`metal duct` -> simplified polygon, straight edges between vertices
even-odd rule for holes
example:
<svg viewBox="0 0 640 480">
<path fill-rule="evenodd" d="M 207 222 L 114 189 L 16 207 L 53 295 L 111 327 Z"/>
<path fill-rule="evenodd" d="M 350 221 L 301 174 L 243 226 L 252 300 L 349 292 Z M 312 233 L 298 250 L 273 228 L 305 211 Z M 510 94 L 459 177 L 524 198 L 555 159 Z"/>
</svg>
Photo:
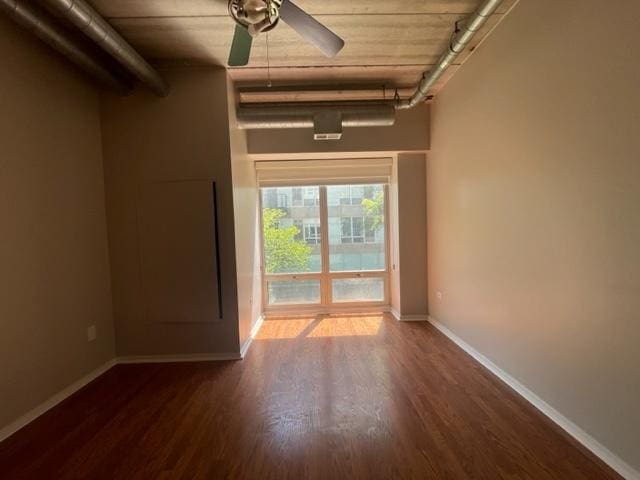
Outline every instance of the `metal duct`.
<svg viewBox="0 0 640 480">
<path fill-rule="evenodd" d="M 464 21 L 464 24 L 460 30 L 456 28 L 446 52 L 442 55 L 433 69 L 425 73 L 416 91 L 410 99 L 399 101 L 396 106 L 397 109 L 407 109 L 412 108 L 422 102 L 427 98 L 428 92 L 431 88 L 469 43 L 478 30 L 485 24 L 488 19 L 496 10 L 502 2 L 502 0 L 484 0 L 480 6 L 469 18 Z"/>
<path fill-rule="evenodd" d="M 16 22 L 30 31 L 39 38 L 105 84 L 121 93 L 127 93 L 131 89 L 127 82 L 110 71 L 105 66 L 95 59 L 89 50 L 75 39 L 68 31 L 57 23 L 48 13 L 34 5 L 33 2 L 16 0 L 0 0 L 0 9 L 6 12 Z"/>
<path fill-rule="evenodd" d="M 122 36 L 118 33 L 84 0 L 45 0 L 46 4 L 58 11 L 67 19 L 74 24 L 112 56 L 155 93 L 160 96 L 166 96 L 169 90 L 168 86 L 158 73 L 132 48 Z"/>
<path fill-rule="evenodd" d="M 329 114 L 340 115 L 342 127 L 357 127 L 390 126 L 395 123 L 395 110 L 393 102 L 375 103 L 359 102 L 361 103 L 333 103 L 329 104 L 313 103 L 302 103 L 276 106 L 272 105 L 239 106 L 237 114 L 238 126 L 242 129 L 272 129 L 295 128 L 313 128 L 315 124 L 314 120 L 320 116 Z"/>
</svg>

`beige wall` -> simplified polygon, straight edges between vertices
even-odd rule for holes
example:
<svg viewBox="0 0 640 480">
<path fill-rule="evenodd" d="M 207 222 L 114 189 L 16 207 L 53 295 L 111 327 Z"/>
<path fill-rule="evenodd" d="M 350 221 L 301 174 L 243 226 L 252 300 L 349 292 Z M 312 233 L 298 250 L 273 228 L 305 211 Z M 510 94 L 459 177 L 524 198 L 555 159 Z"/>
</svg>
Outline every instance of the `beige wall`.
<svg viewBox="0 0 640 480">
<path fill-rule="evenodd" d="M 289 129 L 249 130 L 247 134 L 248 140 L 248 149 L 250 154 L 271 154 L 275 153 L 290 154 L 351 152 L 423 151 L 429 149 L 429 137 L 424 133 L 429 131 L 429 104 L 414 109 L 397 112 L 395 125 L 391 127 L 345 128 L 342 139 L 338 141 L 316 141 L 313 137 L 313 129 Z"/>
<path fill-rule="evenodd" d="M 72 67 L 45 46 L 0 16 L 0 56 L 3 60 L 0 77 L 0 249 L 0 429 L 9 423 L 114 357 L 114 345 L 106 229 L 98 94 Z M 87 328 L 96 325 L 97 340 L 87 342 Z"/>
<path fill-rule="evenodd" d="M 236 116 L 236 97 L 230 79 L 228 85 L 229 121 L 234 208 L 236 259 L 238 291 L 238 305 L 240 345 L 244 346 L 248 340 L 253 326 L 262 313 L 261 272 L 260 267 L 261 253 L 258 210 L 259 206 L 258 197 L 259 193 L 254 162 L 248 158 L 246 130 L 237 129 Z"/>
<path fill-rule="evenodd" d="M 400 314 L 402 319 L 424 319 L 428 313 L 427 302 L 427 251 L 425 247 L 427 233 L 426 218 L 426 157 L 424 153 L 399 153 L 397 157 L 397 174 L 398 242 L 397 265 L 399 281 L 399 302 L 395 302 L 394 309 Z"/>
<path fill-rule="evenodd" d="M 438 96 L 433 109 L 432 152 L 428 158 L 429 272 L 430 314 L 629 464 L 640 471 L 640 247 L 640 94 L 640 63 L 638 59 L 640 2 L 621 0 L 610 6 L 594 0 L 575 1 L 523 0 Z"/>
<path fill-rule="evenodd" d="M 141 90 L 130 97 L 103 96 L 102 115 L 109 240 L 113 281 L 113 298 L 118 356 L 167 354 L 238 353 L 239 347 L 233 204 L 227 99 L 227 79 L 224 69 L 173 68 L 161 71 L 173 89 L 168 97 L 161 99 Z M 211 181 L 217 182 L 221 277 L 223 316 L 218 315 L 218 305 L 212 192 Z"/>
</svg>

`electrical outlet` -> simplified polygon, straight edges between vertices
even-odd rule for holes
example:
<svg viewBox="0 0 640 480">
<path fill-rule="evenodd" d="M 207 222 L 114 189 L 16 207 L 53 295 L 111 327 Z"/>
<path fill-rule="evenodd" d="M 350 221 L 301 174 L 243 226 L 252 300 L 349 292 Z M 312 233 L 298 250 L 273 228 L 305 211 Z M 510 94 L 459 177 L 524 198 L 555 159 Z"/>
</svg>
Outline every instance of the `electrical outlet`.
<svg viewBox="0 0 640 480">
<path fill-rule="evenodd" d="M 95 325 L 92 325 L 87 328 L 87 338 L 88 342 L 91 342 L 95 340 L 97 336 L 97 332 L 96 327 Z"/>
<path fill-rule="evenodd" d="M 442 300 L 443 296 L 442 292 L 441 291 L 437 291 L 436 296 L 438 300 Z"/>
</svg>

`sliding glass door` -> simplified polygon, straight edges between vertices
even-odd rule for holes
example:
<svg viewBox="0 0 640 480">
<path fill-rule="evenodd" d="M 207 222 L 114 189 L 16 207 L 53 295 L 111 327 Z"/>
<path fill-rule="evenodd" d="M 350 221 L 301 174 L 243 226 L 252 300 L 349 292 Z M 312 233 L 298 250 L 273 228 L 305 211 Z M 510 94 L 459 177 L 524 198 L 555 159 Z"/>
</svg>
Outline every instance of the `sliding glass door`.
<svg viewBox="0 0 640 480">
<path fill-rule="evenodd" d="M 388 305 L 388 255 L 386 214 L 387 210 L 387 190 L 385 184 L 356 184 L 349 185 L 265 187 L 261 189 L 264 305 L 265 311 L 320 310 L 380 305 Z"/>
</svg>

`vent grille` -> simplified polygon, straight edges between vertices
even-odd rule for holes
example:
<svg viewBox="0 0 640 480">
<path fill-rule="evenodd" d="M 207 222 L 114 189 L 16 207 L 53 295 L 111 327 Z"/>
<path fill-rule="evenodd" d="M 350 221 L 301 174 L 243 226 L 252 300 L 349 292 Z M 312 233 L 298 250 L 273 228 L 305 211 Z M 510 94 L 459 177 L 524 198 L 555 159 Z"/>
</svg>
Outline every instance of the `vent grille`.
<svg viewBox="0 0 640 480">
<path fill-rule="evenodd" d="M 342 133 L 315 133 L 314 135 L 314 139 L 317 140 L 340 140 L 342 136 Z"/>
</svg>

